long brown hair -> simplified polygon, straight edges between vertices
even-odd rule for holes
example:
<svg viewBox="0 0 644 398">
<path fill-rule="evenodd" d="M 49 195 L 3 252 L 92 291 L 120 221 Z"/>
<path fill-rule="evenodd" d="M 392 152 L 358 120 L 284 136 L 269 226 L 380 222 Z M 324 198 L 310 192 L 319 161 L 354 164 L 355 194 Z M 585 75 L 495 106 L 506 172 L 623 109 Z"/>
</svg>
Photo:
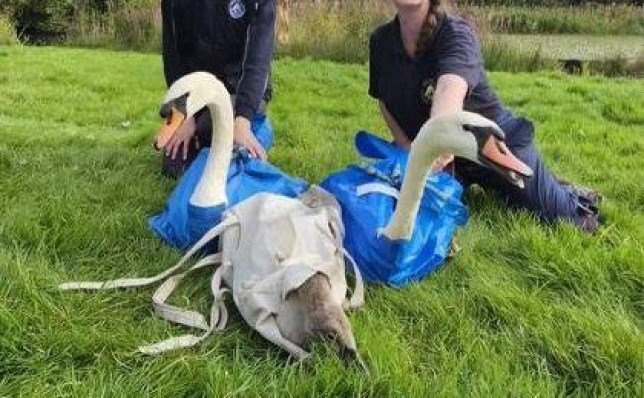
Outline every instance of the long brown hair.
<svg viewBox="0 0 644 398">
<path fill-rule="evenodd" d="M 430 0 L 430 8 L 426 19 L 419 35 L 417 42 L 415 55 L 418 55 L 426 51 L 429 47 L 435 35 L 439 20 L 442 18 L 446 11 L 442 1 L 440 0 Z"/>
</svg>

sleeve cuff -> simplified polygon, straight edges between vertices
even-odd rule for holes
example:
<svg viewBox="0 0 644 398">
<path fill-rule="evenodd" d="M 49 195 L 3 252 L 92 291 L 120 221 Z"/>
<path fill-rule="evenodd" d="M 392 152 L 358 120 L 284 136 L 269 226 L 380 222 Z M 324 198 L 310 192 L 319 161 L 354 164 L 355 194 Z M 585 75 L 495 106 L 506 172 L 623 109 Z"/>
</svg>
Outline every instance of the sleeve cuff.
<svg viewBox="0 0 644 398">
<path fill-rule="evenodd" d="M 473 67 L 471 68 L 446 68 L 438 71 L 437 76 L 439 77 L 446 74 L 450 74 L 458 76 L 462 78 L 466 82 L 467 86 L 467 95 L 470 95 L 474 88 L 479 84 L 480 80 L 480 75 L 477 69 Z"/>
<path fill-rule="evenodd" d="M 196 128 L 197 131 L 208 131 L 211 127 L 211 118 L 207 108 L 203 108 L 203 109 L 197 112 L 195 116 Z"/>
<path fill-rule="evenodd" d="M 235 108 L 235 117 L 241 116 L 244 117 L 250 121 L 252 121 L 255 114 L 255 112 L 250 106 L 242 105 L 237 105 Z"/>
</svg>

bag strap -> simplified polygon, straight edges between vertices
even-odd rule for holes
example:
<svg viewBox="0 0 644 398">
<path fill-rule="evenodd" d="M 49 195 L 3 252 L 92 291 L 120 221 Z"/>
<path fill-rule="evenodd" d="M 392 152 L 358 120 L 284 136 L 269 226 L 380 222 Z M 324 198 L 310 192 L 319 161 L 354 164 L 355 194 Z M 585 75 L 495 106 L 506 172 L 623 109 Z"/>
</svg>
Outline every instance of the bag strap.
<svg viewBox="0 0 644 398">
<path fill-rule="evenodd" d="M 222 252 L 204 258 L 188 270 L 182 273 L 168 278 L 157 290 L 153 296 L 153 304 L 156 314 L 166 320 L 187 326 L 205 330 L 201 336 L 190 334 L 169 338 L 154 344 L 139 346 L 138 351 L 145 354 L 153 355 L 177 349 L 193 347 L 205 339 L 215 330 L 224 330 L 228 317 L 227 309 L 223 301 L 224 294 L 228 293 L 229 289 L 221 287 L 223 283 L 222 274 L 232 265 L 228 262 L 222 263 Z M 213 301 L 211 306 L 209 323 L 202 314 L 195 311 L 183 309 L 166 303 L 166 301 L 181 281 L 188 273 L 206 266 L 221 264 L 214 273 L 211 282 L 211 289 L 213 296 Z M 238 223 L 238 218 L 231 214 L 225 218 L 222 222 L 208 231 L 184 256 L 179 263 L 186 260 L 213 239 L 218 236 L 229 227 Z"/>
<path fill-rule="evenodd" d="M 73 282 L 63 283 L 58 285 L 58 290 L 62 291 L 75 290 L 105 290 L 121 288 L 140 287 L 147 286 L 162 280 L 174 273 L 184 265 L 191 256 L 192 256 L 206 244 L 219 235 L 229 227 L 238 222 L 236 218 L 228 217 L 207 232 L 180 260 L 177 264 L 173 266 L 153 277 L 141 278 L 125 278 L 101 282 Z"/>
<path fill-rule="evenodd" d="M 341 247 L 342 252 L 352 265 L 354 273 L 355 281 L 355 285 L 351 296 L 347 302 L 348 308 L 354 309 L 359 308 L 363 306 L 365 301 L 364 298 L 364 283 L 362 278 L 361 273 L 354 259 L 353 258 L 344 247 Z"/>
<path fill-rule="evenodd" d="M 398 200 L 400 194 L 399 190 L 391 186 L 383 183 L 375 182 L 362 184 L 356 187 L 356 196 L 362 196 L 373 193 L 378 193 L 386 195 Z"/>
<path fill-rule="evenodd" d="M 222 264 L 222 252 L 209 255 L 203 258 L 187 270 L 179 274 L 172 275 L 186 263 L 189 259 L 209 242 L 221 234 L 228 228 L 238 223 L 238 218 L 233 215 L 229 215 L 220 223 L 205 233 L 175 265 L 153 277 L 145 278 L 126 278 L 103 282 L 75 282 L 59 284 L 58 289 L 63 291 L 70 290 L 99 290 L 146 286 L 167 278 L 155 292 L 152 298 L 155 313 L 163 319 L 183 325 L 204 330 L 204 334 L 197 336 L 191 334 L 170 338 L 154 344 L 139 347 L 137 351 L 147 354 L 156 354 L 179 348 L 192 347 L 206 338 L 215 330 L 221 330 L 226 326 L 228 315 L 227 310 L 223 301 L 223 297 L 229 290 L 222 287 L 222 273 L 232 265 L 228 263 Z M 199 269 L 217 264 L 221 264 L 212 276 L 211 287 L 214 298 L 210 313 L 210 322 L 207 321 L 203 315 L 195 311 L 183 309 L 166 303 L 167 300 L 187 274 Z"/>
<path fill-rule="evenodd" d="M 201 342 L 209 336 L 214 330 L 223 330 L 226 325 L 228 317 L 227 309 L 223 301 L 223 295 L 229 291 L 227 288 L 222 288 L 222 275 L 228 264 L 223 264 L 214 273 L 211 283 L 211 287 L 214 298 L 210 312 L 210 322 L 208 323 L 202 315 L 194 311 L 186 310 L 166 304 L 163 300 L 161 303 L 155 303 L 155 309 L 158 315 L 168 320 L 188 326 L 199 328 L 205 331 L 202 335 L 198 336 L 190 334 L 169 338 L 154 344 L 139 346 L 138 351 L 145 354 L 154 355 L 177 349 L 193 347 Z M 164 288 L 163 284 L 154 295 L 160 294 L 162 297 L 166 292 L 160 292 Z M 180 281 L 189 271 L 178 276 Z M 175 288 L 170 286 L 168 296 Z"/>
<path fill-rule="evenodd" d="M 152 298 L 153 305 L 156 314 L 160 317 L 169 321 L 187 326 L 204 330 L 208 330 L 210 326 L 203 315 L 195 311 L 186 310 L 166 303 L 169 297 L 186 275 L 205 266 L 218 265 L 221 261 L 221 253 L 217 253 L 206 257 L 202 259 L 185 272 L 172 276 L 164 281 L 155 292 Z"/>
<path fill-rule="evenodd" d="M 333 234 L 326 228 L 321 227 L 319 224 L 316 224 L 319 230 L 333 241 L 337 249 L 342 253 L 344 257 L 348 259 L 352 266 L 355 278 L 355 285 L 352 291 L 351 297 L 345 300 L 344 306 L 347 308 L 354 309 L 364 306 L 364 283 L 359 269 L 354 259 L 343 246 L 342 241 L 342 234 Z M 332 229 L 339 231 L 341 230 L 334 220 L 329 220 Z"/>
</svg>

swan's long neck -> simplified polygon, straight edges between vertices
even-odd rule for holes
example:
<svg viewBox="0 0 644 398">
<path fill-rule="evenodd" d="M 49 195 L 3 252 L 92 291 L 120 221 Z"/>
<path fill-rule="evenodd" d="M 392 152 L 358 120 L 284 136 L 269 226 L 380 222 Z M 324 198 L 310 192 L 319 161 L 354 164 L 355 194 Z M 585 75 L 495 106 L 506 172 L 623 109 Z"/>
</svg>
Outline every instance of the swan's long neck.
<svg viewBox="0 0 644 398">
<path fill-rule="evenodd" d="M 502 130 L 492 121 L 477 114 L 465 111 L 460 111 L 455 113 L 439 116 L 431 119 L 423 125 L 418 135 L 412 143 L 406 172 L 397 207 L 386 228 L 381 232 L 391 240 L 411 238 L 418 211 L 433 161 L 443 154 L 452 154 L 480 164 L 479 155 L 479 145 L 474 134 L 463 129 L 464 124 L 494 129 L 502 134 Z"/>
<path fill-rule="evenodd" d="M 411 238 L 416 218 L 426 183 L 433 161 L 437 159 L 441 153 L 437 153 L 436 148 L 432 145 L 432 141 L 429 134 L 420 134 L 412 143 L 405 175 L 397 206 L 392 217 L 383 232 L 386 237 L 392 240 Z"/>
<path fill-rule="evenodd" d="M 212 118 L 212 142 L 208 158 L 201 178 L 190 200 L 191 204 L 201 207 L 211 207 L 226 203 L 226 188 L 227 176 L 232 153 L 234 128 L 234 119 L 232 107 L 230 103 L 230 98 L 227 93 L 221 93 L 217 91 L 214 100 L 207 104 Z"/>
</svg>

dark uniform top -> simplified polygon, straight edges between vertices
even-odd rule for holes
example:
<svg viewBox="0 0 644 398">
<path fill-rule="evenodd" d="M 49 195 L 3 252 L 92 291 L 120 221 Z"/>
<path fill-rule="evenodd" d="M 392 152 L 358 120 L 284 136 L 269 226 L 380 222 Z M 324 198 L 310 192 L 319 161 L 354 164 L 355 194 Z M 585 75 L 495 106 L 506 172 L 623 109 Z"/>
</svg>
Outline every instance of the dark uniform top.
<svg viewBox="0 0 644 398">
<path fill-rule="evenodd" d="M 405 52 L 401 38 L 399 19 L 395 19 L 377 28 L 372 34 L 370 40 L 370 78 L 369 95 L 383 101 L 393 117 L 411 140 L 415 137 L 423 123 L 429 118 L 436 81 L 442 74 L 456 74 L 467 82 L 468 89 L 464 103 L 464 110 L 475 112 L 495 121 L 506 132 L 506 142 L 515 155 L 533 170 L 534 176 L 527 180 L 523 189 L 518 188 L 493 171 L 465 159 L 455 158 L 456 178 L 466 186 L 473 183 L 495 190 L 511 205 L 526 208 L 546 221 L 569 220 L 586 231 L 592 231 L 598 227 L 596 209 L 589 205 L 592 200 L 561 184 L 547 168 L 533 143 L 534 127 L 530 121 L 522 117 L 516 117 L 503 106 L 488 83 L 476 34 L 465 20 L 447 15 L 439 19 L 435 36 L 426 51 L 415 57 L 409 57 Z M 429 95 L 424 95 L 430 86 Z"/>
<path fill-rule="evenodd" d="M 270 65 L 274 48 L 275 6 L 273 0 L 162 0 L 163 32 L 163 57 L 165 78 L 168 86 L 183 75 L 196 71 L 208 71 L 220 79 L 231 94 L 235 94 L 235 116 L 243 116 L 251 120 L 260 107 L 262 100 L 269 101 L 271 93 L 270 82 Z"/>
<path fill-rule="evenodd" d="M 464 103 L 464 109 L 478 113 L 499 123 L 507 114 L 493 90 L 489 86 L 476 34 L 470 25 L 463 19 L 447 15 L 440 15 L 435 34 L 427 49 L 416 57 L 408 57 L 402 42 L 398 17 L 374 30 L 370 39 L 370 76 L 369 95 L 384 102 L 388 110 L 409 138 L 413 139 L 430 116 L 433 94 L 438 78 L 445 74 L 455 74 L 461 77 L 467 82 L 468 90 Z"/>
</svg>

